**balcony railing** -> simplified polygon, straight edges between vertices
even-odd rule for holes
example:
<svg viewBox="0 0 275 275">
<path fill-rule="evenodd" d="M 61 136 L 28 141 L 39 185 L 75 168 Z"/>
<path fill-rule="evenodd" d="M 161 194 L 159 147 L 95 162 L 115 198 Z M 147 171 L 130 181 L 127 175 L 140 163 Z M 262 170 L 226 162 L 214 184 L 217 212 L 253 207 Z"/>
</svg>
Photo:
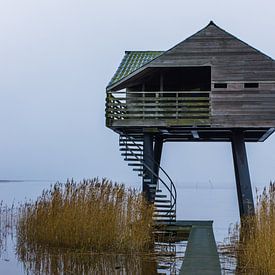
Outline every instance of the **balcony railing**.
<svg viewBox="0 0 275 275">
<path fill-rule="evenodd" d="M 124 91 L 114 92 L 107 92 L 106 107 L 106 122 L 107 126 L 135 126 L 135 123 L 141 126 L 149 126 L 162 125 L 165 121 L 165 125 L 184 126 L 197 126 L 202 125 L 204 126 L 209 124 L 210 106 L 210 99 L 208 91 L 165 91 L 161 92 L 143 91 Z"/>
</svg>

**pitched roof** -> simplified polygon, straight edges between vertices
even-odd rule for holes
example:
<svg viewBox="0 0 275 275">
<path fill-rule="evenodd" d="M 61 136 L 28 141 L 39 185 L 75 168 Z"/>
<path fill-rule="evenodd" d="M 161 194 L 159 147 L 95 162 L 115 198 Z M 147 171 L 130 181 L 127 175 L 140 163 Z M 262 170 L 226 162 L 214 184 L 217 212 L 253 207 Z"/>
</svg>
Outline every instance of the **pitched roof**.
<svg viewBox="0 0 275 275">
<path fill-rule="evenodd" d="M 127 76 L 147 63 L 151 61 L 162 54 L 164 52 L 162 51 L 125 51 L 125 54 L 117 70 L 108 85 L 109 86 L 114 84 L 120 80 Z"/>
<path fill-rule="evenodd" d="M 209 65 L 218 67 L 217 74 L 212 76 L 215 81 L 225 80 L 225 76 L 233 80 L 240 80 L 245 75 L 248 80 L 255 80 L 255 76 L 259 80 L 274 80 L 275 76 L 275 63 L 273 59 L 234 36 L 221 28 L 211 21 L 208 25 L 178 44 L 166 51 L 138 51 L 126 52 L 122 61 L 114 76 L 108 85 L 107 90 L 115 88 L 123 88 L 127 82 L 145 72 L 149 68 L 183 66 L 204 66 Z M 229 65 L 224 60 L 230 59 Z M 234 73 L 238 67 L 238 73 Z M 235 67 L 233 71 L 231 67 Z M 228 73 L 228 69 L 232 70 Z"/>
</svg>

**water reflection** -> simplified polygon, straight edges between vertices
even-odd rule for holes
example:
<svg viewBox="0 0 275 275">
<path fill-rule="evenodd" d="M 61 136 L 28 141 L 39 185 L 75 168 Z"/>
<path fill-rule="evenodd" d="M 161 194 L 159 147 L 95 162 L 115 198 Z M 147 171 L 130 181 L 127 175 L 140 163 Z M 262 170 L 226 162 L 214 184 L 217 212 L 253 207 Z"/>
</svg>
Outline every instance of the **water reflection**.
<svg viewBox="0 0 275 275">
<path fill-rule="evenodd" d="M 178 274 L 182 261 L 182 257 L 179 256 L 179 247 L 184 247 L 174 244 L 157 244 L 155 251 L 149 254 L 128 255 L 84 253 L 80 251 L 74 251 L 55 248 L 50 248 L 38 246 L 31 246 L 18 243 L 16 251 L 18 259 L 23 265 L 26 274 L 111 274 L 123 275 L 126 274 L 134 275 L 139 274 Z"/>
<path fill-rule="evenodd" d="M 3 205 L 3 202 L 0 202 L 0 257 L 2 257 L 3 253 L 7 250 L 8 244 L 8 239 L 14 240 L 14 237 L 15 230 L 17 218 L 17 213 L 18 213 L 16 209 L 13 204 L 10 208 L 6 205 Z"/>
<path fill-rule="evenodd" d="M 142 257 L 135 257 L 120 255 L 109 255 L 86 253 L 82 253 L 78 251 L 72 251 L 57 249 L 51 249 L 39 247 L 32 248 L 23 246 L 17 246 L 17 252 L 18 260 L 22 262 L 25 270 L 27 274 L 142 274 Z M 147 267 L 152 268 L 152 273 L 148 273 L 153 275 L 153 267 L 154 263 L 151 265 L 147 265 Z"/>
</svg>

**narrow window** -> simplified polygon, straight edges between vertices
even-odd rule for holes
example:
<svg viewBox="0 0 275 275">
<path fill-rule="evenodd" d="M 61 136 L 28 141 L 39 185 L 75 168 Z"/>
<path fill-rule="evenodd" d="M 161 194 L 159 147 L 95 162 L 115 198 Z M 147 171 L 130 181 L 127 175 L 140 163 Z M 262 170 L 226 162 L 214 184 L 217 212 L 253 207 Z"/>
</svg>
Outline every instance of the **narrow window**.
<svg viewBox="0 0 275 275">
<path fill-rule="evenodd" d="M 227 83 L 214 83 L 214 88 L 227 88 Z"/>
<path fill-rule="evenodd" d="M 259 88 L 259 83 L 244 83 L 244 88 Z"/>
</svg>

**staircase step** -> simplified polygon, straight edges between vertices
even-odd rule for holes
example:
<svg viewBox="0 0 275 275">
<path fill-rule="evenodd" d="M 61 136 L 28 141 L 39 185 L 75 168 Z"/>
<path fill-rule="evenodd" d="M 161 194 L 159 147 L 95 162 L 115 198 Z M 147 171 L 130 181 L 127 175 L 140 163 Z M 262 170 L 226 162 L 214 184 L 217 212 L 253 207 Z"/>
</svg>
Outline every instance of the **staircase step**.
<svg viewBox="0 0 275 275">
<path fill-rule="evenodd" d="M 141 158 L 137 158 L 139 157 L 135 158 L 127 158 L 127 157 L 123 159 L 126 161 L 136 161 L 141 162 L 144 160 Z"/>
<path fill-rule="evenodd" d="M 141 142 L 139 143 L 143 142 L 143 136 L 133 138 L 133 141 L 132 139 L 125 136 L 120 136 L 120 140 L 127 141 L 129 141 L 134 142 L 132 141 L 137 142 Z"/>
<path fill-rule="evenodd" d="M 177 212 L 174 210 L 169 209 L 171 210 L 168 209 L 155 209 L 155 213 L 172 213 L 170 214 Z"/>
<path fill-rule="evenodd" d="M 142 167 L 144 166 L 140 163 L 128 163 L 128 166 L 142 166 Z"/>
<path fill-rule="evenodd" d="M 153 189 L 154 193 L 160 193 L 163 191 L 161 190 L 156 190 L 156 185 L 151 187 L 149 185 L 149 188 Z M 166 196 L 166 195 L 165 194 L 165 196 Z M 155 195 L 155 197 L 156 197 L 156 196 Z"/>
<path fill-rule="evenodd" d="M 156 194 L 155 197 L 156 198 L 167 198 L 167 195 Z"/>
<path fill-rule="evenodd" d="M 142 180 L 145 182 L 150 182 L 151 184 L 151 179 L 145 178 Z"/>
<path fill-rule="evenodd" d="M 158 225 L 172 225 L 176 223 L 176 219 L 167 220 L 163 220 L 159 219 L 161 220 L 155 220 L 155 223 Z"/>
<path fill-rule="evenodd" d="M 171 214 L 167 215 L 163 214 L 154 214 L 153 217 L 156 218 L 164 218 L 171 219 L 169 218 L 174 218 L 177 216 L 175 214 Z"/>
<path fill-rule="evenodd" d="M 157 208 L 170 208 L 173 206 L 170 204 L 155 204 L 153 205 Z"/>
<path fill-rule="evenodd" d="M 129 149 L 127 148 L 121 148 L 118 150 L 123 151 L 131 151 L 129 152 L 134 151 L 143 152 L 143 150 L 142 149 L 134 148 Z"/>
<path fill-rule="evenodd" d="M 133 172 L 134 171 L 142 172 L 143 170 L 143 168 L 133 168 Z"/>
<path fill-rule="evenodd" d="M 128 148 L 126 147 L 131 148 L 136 148 L 144 150 L 143 149 L 143 145 L 135 144 L 129 144 L 123 143 L 119 143 L 119 146 L 123 148 Z"/>
<path fill-rule="evenodd" d="M 133 140 L 132 140 L 127 137 L 123 137 L 121 135 L 119 140 L 121 141 L 136 142 L 143 143 L 143 138 L 139 137 L 141 138 L 136 138 Z"/>
<path fill-rule="evenodd" d="M 143 141 L 143 134 L 131 134 L 131 135 L 130 139 L 131 138 L 135 140 L 139 140 Z M 124 139 L 128 139 L 129 141 L 129 138 L 128 134 L 121 133 L 120 136 L 120 138 Z"/>
<path fill-rule="evenodd" d="M 142 157 L 143 155 L 144 154 L 134 153 L 136 154 L 126 153 L 121 153 L 121 156 L 129 156 L 133 157 L 133 155 Z"/>
<path fill-rule="evenodd" d="M 171 201 L 169 200 L 155 199 L 155 203 L 171 203 Z"/>
</svg>

